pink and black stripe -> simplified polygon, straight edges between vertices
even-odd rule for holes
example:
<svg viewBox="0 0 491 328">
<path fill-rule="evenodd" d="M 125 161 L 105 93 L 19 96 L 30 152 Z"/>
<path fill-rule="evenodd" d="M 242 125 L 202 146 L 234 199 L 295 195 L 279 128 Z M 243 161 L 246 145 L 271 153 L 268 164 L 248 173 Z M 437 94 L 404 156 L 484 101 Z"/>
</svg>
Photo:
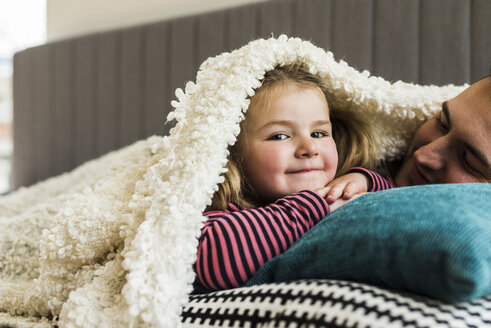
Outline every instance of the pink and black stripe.
<svg viewBox="0 0 491 328">
<path fill-rule="evenodd" d="M 282 198 L 268 206 L 252 209 L 242 209 L 231 203 L 226 211 L 215 211 L 203 213 L 209 217 L 202 230 L 198 248 L 198 257 L 195 265 L 198 281 L 203 287 L 214 290 L 238 287 L 244 283 L 267 261 L 284 252 L 306 232 L 329 213 L 328 203 L 315 192 L 306 190 Z"/>
<path fill-rule="evenodd" d="M 377 173 L 367 169 L 359 167 L 355 167 L 350 169 L 347 173 L 352 173 L 356 172 L 364 174 L 369 178 L 368 192 L 373 192 L 390 189 L 394 188 L 395 186 L 392 180 L 381 175 Z"/>
</svg>

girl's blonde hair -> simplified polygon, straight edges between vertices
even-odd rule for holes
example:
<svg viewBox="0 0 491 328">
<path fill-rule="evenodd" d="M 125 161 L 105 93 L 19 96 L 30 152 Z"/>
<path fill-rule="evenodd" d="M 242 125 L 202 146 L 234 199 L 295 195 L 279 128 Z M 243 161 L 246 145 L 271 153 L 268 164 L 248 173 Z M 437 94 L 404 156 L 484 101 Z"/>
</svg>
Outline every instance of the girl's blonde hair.
<svg viewBox="0 0 491 328">
<path fill-rule="evenodd" d="M 373 132 L 368 121 L 348 108 L 339 109 L 329 106 L 329 113 L 332 126 L 332 131 L 338 153 L 338 166 L 336 176 L 344 174 L 349 168 L 357 166 L 373 169 L 375 165 L 371 150 L 375 144 Z M 226 166 L 227 172 L 223 174 L 225 181 L 220 184 L 212 199 L 212 203 L 206 210 L 225 210 L 230 202 L 239 206 L 245 208 L 257 207 L 254 201 L 254 191 L 248 186 L 246 178 L 243 174 L 241 167 L 242 159 L 240 151 L 242 141 L 246 132 L 247 120 L 247 112 L 246 117 L 241 123 L 241 131 L 235 144 L 229 148 L 230 154 Z M 267 72 L 263 78 L 261 87 L 257 89 L 251 100 L 248 111 L 259 109 L 267 111 L 272 92 L 281 83 L 294 83 L 297 87 L 317 88 L 329 99 L 328 89 L 326 83 L 316 75 L 310 73 L 305 64 L 297 63 L 289 65 L 276 67 L 272 70 Z"/>
</svg>

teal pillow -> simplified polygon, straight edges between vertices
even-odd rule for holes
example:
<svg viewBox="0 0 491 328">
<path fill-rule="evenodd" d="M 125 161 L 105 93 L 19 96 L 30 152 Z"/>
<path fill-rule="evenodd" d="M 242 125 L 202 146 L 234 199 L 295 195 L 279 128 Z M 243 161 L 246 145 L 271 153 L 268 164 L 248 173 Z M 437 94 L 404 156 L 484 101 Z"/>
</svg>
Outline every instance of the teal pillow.
<svg viewBox="0 0 491 328">
<path fill-rule="evenodd" d="M 320 278 L 350 280 L 416 293 L 451 302 L 467 301 L 491 293 L 491 184 L 448 184 L 398 188 L 364 195 L 335 211 L 321 221 L 284 253 L 267 262 L 245 285 L 251 285 L 269 282 L 280 282 L 301 279 Z"/>
</svg>

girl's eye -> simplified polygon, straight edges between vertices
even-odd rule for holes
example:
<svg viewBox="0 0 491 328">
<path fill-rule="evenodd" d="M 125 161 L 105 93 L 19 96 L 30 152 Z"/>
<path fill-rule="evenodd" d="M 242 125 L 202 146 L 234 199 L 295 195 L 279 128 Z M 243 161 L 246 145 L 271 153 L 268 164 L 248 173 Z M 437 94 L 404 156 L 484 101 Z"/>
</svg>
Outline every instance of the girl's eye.
<svg viewBox="0 0 491 328">
<path fill-rule="evenodd" d="M 449 130 L 447 126 L 445 125 L 440 116 L 438 116 L 437 118 L 436 116 L 437 125 L 440 131 L 445 134 L 449 132 Z"/>
<path fill-rule="evenodd" d="M 288 136 L 286 134 L 282 133 L 277 133 L 273 135 L 268 138 L 268 140 L 283 140 L 288 138 Z"/>
<path fill-rule="evenodd" d="M 316 138 L 320 138 L 328 136 L 329 135 L 325 132 L 321 131 L 316 131 L 311 134 L 311 137 Z"/>
</svg>

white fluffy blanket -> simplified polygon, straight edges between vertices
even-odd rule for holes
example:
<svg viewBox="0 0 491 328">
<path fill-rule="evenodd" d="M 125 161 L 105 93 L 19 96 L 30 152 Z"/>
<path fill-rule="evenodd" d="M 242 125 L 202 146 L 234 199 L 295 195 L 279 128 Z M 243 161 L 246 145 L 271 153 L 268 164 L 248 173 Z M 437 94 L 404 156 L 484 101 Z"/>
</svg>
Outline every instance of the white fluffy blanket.
<svg viewBox="0 0 491 328">
<path fill-rule="evenodd" d="M 383 79 L 353 69 L 344 62 L 336 62 L 331 53 L 299 39 L 281 36 L 276 39 L 256 40 L 237 50 L 208 59 L 200 68 L 195 83 L 188 82 L 184 90 L 176 90 L 177 101 L 171 103 L 176 109 L 167 117 L 178 121 L 167 137 L 152 137 L 87 163 L 71 172 L 17 191 L 0 199 L 0 325 L 50 327 L 58 317 L 59 327 L 179 327 L 181 308 L 187 301 L 194 278 L 192 267 L 196 254 L 197 240 L 204 218 L 202 213 L 220 181 L 227 155 L 227 146 L 234 143 L 239 131 L 239 124 L 249 104 L 247 97 L 253 95 L 265 72 L 280 64 L 302 61 L 316 74 L 327 80 L 330 87 L 330 103 L 336 107 L 350 106 L 356 113 L 374 121 L 380 134 L 380 150 L 373 152 L 377 159 L 397 157 L 405 150 L 409 138 L 418 126 L 441 106 L 441 102 L 456 95 L 464 87 L 448 86 L 421 86 L 399 82 L 391 84 Z"/>
</svg>

